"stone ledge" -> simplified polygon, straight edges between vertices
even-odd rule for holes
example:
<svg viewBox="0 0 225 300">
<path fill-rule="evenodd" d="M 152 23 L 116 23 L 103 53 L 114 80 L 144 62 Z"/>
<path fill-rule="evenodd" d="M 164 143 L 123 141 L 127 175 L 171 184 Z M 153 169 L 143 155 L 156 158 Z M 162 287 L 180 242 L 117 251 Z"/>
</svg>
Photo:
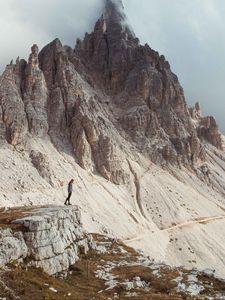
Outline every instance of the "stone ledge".
<svg viewBox="0 0 225 300">
<path fill-rule="evenodd" d="M 5 227 L 8 224 L 4 224 L 4 228 L 0 228 L 0 267 L 16 260 L 29 261 L 28 266 L 37 267 L 41 268 L 47 273 L 51 275 L 68 270 L 69 266 L 75 263 L 79 258 L 79 253 L 84 251 L 86 253 L 91 249 L 96 248 L 91 235 L 87 236 L 83 229 L 81 221 L 81 214 L 77 206 L 64 207 L 52 206 L 47 207 L 40 207 L 29 210 L 29 212 L 20 208 L 18 211 L 13 210 L 14 214 L 19 218 L 10 218 L 11 209 L 3 214 L 8 214 L 9 228 Z M 15 229 L 10 228 L 10 224 L 18 225 Z M 26 229 L 21 231 L 21 228 Z M 0 218 L 1 220 L 1 211 Z"/>
</svg>

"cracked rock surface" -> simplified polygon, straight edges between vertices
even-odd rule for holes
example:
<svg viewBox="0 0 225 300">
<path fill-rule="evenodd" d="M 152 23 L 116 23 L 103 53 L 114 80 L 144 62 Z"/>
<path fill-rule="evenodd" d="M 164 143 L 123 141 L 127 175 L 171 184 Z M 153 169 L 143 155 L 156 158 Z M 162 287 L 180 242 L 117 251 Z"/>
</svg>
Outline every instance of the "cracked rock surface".
<svg viewBox="0 0 225 300">
<path fill-rule="evenodd" d="M 10 221 L 17 229 L 6 229 L 0 228 L 0 265 L 2 266 L 17 260 L 25 261 L 29 267 L 30 266 L 43 269 L 47 273 L 51 275 L 65 271 L 79 259 L 79 253 L 81 252 L 87 253 L 91 248 L 95 248 L 95 245 L 90 235 L 86 236 L 82 226 L 80 211 L 75 207 L 47 207 L 34 209 L 24 217 Z M 11 214 L 9 210 L 7 214 Z"/>
</svg>

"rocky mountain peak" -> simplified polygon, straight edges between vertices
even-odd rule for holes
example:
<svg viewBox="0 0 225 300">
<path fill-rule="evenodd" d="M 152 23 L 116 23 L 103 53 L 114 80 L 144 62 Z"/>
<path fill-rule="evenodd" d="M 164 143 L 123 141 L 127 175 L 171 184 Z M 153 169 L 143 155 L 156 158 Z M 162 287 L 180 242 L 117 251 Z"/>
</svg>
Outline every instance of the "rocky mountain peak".
<svg viewBox="0 0 225 300">
<path fill-rule="evenodd" d="M 38 56 L 39 50 L 38 46 L 36 45 L 38 44 L 34 44 L 31 48 L 31 51 L 34 56 Z"/>
<path fill-rule="evenodd" d="M 104 19 L 112 19 L 115 21 L 120 22 L 125 20 L 126 18 L 124 10 L 124 8 L 123 4 L 121 0 L 105 0 L 105 4 L 104 11 L 103 16 L 104 14 Z"/>
<path fill-rule="evenodd" d="M 195 107 L 190 107 L 189 110 L 192 118 L 196 120 L 198 120 L 203 116 L 201 111 L 201 107 L 199 102 L 196 102 L 194 106 Z"/>
<path fill-rule="evenodd" d="M 202 116 L 199 103 L 190 109 L 186 102 L 184 92 L 177 77 L 172 71 L 165 57 L 152 49 L 146 44 L 142 46 L 127 25 L 121 2 L 107 0 L 105 10 L 98 20 L 92 32 L 86 35 L 82 40 L 78 40 L 75 48 L 63 46 L 57 38 L 47 45 L 39 52 L 37 45 L 32 45 L 29 61 L 19 59 L 7 66 L 0 79 L 0 203 L 7 206 L 27 204 L 64 204 L 69 179 L 74 178 L 76 182 L 72 201 L 82 207 L 82 212 L 87 228 L 133 243 L 139 248 L 143 247 L 157 262 L 166 260 L 172 265 L 177 264 L 202 268 L 207 267 L 220 270 L 225 278 L 225 264 L 221 256 L 221 248 L 224 243 L 225 175 L 225 166 L 224 137 L 220 134 L 215 118 Z M 63 245 L 62 251 L 68 253 L 61 261 L 61 250 L 56 247 L 52 255 L 52 246 L 33 250 L 37 256 L 45 251 L 50 257 L 43 257 L 44 263 L 50 258 L 51 268 L 55 267 L 55 254 L 59 270 L 75 253 L 70 249 L 71 241 Z M 218 221 L 223 222 L 214 241 L 209 233 L 218 230 Z M 32 261 L 38 265 L 42 262 L 31 255 Z M 25 230 L 26 235 L 30 242 L 29 233 Z M 208 223 L 216 225 L 210 228 Z M 75 239 L 80 235 L 75 232 Z M 15 237 L 10 234 L 7 239 Z M 207 250 L 203 256 L 202 249 Z"/>
<path fill-rule="evenodd" d="M 203 143 L 207 142 L 222 150 L 222 140 L 216 123 L 213 118 L 202 118 L 199 103 L 192 109 L 188 109 L 183 90 L 176 75 L 171 71 L 170 66 L 165 57 L 152 49 L 147 45 L 141 45 L 127 23 L 122 1 L 118 0 L 105 0 L 105 10 L 96 23 L 93 32 L 86 34 L 83 40 L 78 39 L 75 49 L 62 45 L 58 38 L 39 51 L 37 44 L 32 46 L 28 63 L 18 59 L 15 65 L 11 64 L 1 78 L 0 93 L 0 104 L 2 108 L 1 134 L 9 143 L 16 144 L 25 141 L 28 134 L 45 137 L 49 134 L 56 147 L 61 143 L 64 148 L 64 142 L 70 145 L 80 166 L 100 174 L 104 177 L 116 183 L 127 182 L 132 172 L 126 157 L 140 154 L 161 165 L 192 166 L 197 162 L 204 159 L 204 150 Z"/>
<path fill-rule="evenodd" d="M 102 27 L 103 33 L 109 36 L 109 38 L 113 38 L 113 36 L 117 38 L 128 40 L 129 39 L 134 39 L 135 35 L 131 29 L 127 21 L 127 18 L 125 13 L 123 4 L 121 0 L 106 0 L 105 2 L 105 6 L 103 14 L 100 20 L 100 23 Z"/>
<path fill-rule="evenodd" d="M 38 57 L 39 49 L 37 45 L 35 43 L 31 48 L 31 53 L 29 59 L 29 63 L 33 65 L 34 66 L 38 66 Z"/>
<path fill-rule="evenodd" d="M 139 44 L 139 40 L 137 39 L 127 23 L 126 16 L 124 12 L 123 5 L 121 1 L 106 0 L 103 14 L 97 21 L 93 32 L 85 35 L 84 41 L 78 40 L 75 50 L 76 54 L 81 59 L 83 64 L 88 66 L 89 70 L 92 72 L 93 84 L 105 89 L 109 93 L 115 93 L 121 89 L 121 83 L 123 83 L 127 74 L 128 69 L 132 68 L 133 62 L 133 53 Z"/>
</svg>

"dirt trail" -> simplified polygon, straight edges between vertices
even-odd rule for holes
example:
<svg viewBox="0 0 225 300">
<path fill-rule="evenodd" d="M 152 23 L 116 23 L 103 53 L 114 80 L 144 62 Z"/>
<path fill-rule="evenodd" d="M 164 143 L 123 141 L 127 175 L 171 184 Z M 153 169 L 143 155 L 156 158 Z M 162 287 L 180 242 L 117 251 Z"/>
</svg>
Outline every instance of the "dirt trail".
<svg viewBox="0 0 225 300">
<path fill-rule="evenodd" d="M 207 223 L 209 222 L 218 220 L 223 219 L 225 218 L 225 215 L 221 215 L 219 216 L 205 217 L 194 220 L 192 220 L 182 223 L 175 225 L 161 230 L 164 231 L 169 231 L 179 228 L 186 227 L 190 225 L 200 224 L 203 223 Z"/>
<path fill-rule="evenodd" d="M 205 217 L 194 220 L 192 220 L 169 227 L 160 230 L 163 231 L 168 231 L 168 232 L 173 230 L 198 224 L 205 224 L 214 221 L 222 219 L 225 219 L 225 215 L 221 215 L 219 216 Z M 122 241 L 125 243 L 129 243 L 140 240 L 147 234 L 145 233 L 144 233 L 140 235 L 130 239 Z"/>
</svg>

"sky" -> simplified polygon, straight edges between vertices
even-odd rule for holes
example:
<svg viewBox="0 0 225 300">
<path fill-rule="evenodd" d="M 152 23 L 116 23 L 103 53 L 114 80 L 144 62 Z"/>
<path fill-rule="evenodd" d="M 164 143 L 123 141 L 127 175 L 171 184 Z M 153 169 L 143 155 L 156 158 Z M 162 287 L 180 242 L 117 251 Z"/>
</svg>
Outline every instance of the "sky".
<svg viewBox="0 0 225 300">
<path fill-rule="evenodd" d="M 196 101 L 200 102 L 204 115 L 215 115 L 221 130 L 225 134 L 225 16 L 225 0 L 123 0 L 129 22 L 142 44 L 148 43 L 150 47 L 164 55 L 169 62 L 174 73 L 178 75 L 180 82 L 183 87 L 188 105 L 193 105 Z M 65 44 L 74 46 L 77 37 L 82 38 L 85 33 L 91 31 L 103 8 L 103 0 L 4 0 L 0 0 L 0 35 L 1 39 L 0 62 L 0 73 L 4 70 L 5 65 L 18 56 L 27 59 L 29 55 L 32 44 L 37 43 L 40 49 L 45 45 L 57 37 Z"/>
</svg>

